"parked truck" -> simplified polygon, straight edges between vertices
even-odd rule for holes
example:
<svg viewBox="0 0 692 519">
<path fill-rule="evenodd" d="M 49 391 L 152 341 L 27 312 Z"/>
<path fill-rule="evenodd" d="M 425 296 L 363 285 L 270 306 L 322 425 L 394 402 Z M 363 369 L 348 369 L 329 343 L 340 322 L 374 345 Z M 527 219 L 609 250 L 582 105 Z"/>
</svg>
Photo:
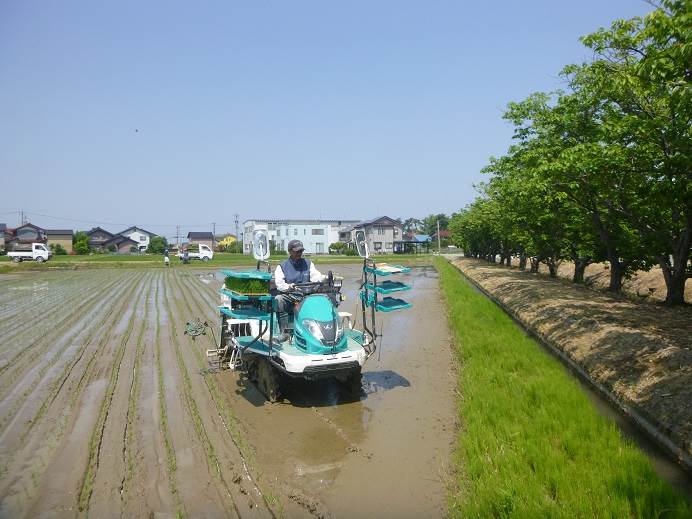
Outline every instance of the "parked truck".
<svg viewBox="0 0 692 519">
<path fill-rule="evenodd" d="M 49 260 L 52 256 L 52 252 L 44 243 L 31 243 L 31 250 L 21 251 L 12 251 L 7 253 L 7 256 L 11 258 L 12 261 L 18 263 L 25 260 L 33 260 L 40 263 Z"/>
<path fill-rule="evenodd" d="M 204 261 L 208 261 L 213 259 L 213 250 L 208 246 L 204 244 L 193 244 L 184 248 L 176 255 L 180 260 L 184 262 L 188 262 L 189 260 L 198 259 Z"/>
</svg>

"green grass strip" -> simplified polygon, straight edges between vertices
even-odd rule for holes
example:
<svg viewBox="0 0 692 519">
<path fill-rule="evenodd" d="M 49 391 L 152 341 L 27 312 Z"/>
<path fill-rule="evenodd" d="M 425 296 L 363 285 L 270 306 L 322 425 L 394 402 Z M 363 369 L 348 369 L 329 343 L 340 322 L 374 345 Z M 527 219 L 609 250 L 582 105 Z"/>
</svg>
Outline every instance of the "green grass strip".
<svg viewBox="0 0 692 519">
<path fill-rule="evenodd" d="M 440 274 L 440 283 L 448 308 L 448 321 L 455 336 L 456 354 L 460 366 L 458 411 L 462 428 L 455 452 L 456 482 L 450 500 L 450 515 L 454 517 L 546 517 L 554 518 L 593 517 L 691 517 L 692 512 L 684 498 L 657 476 L 648 460 L 631 441 L 623 438 L 614 424 L 598 414 L 576 380 L 519 327 L 503 310 L 479 293 L 444 259 L 436 258 L 434 263 Z"/>
</svg>

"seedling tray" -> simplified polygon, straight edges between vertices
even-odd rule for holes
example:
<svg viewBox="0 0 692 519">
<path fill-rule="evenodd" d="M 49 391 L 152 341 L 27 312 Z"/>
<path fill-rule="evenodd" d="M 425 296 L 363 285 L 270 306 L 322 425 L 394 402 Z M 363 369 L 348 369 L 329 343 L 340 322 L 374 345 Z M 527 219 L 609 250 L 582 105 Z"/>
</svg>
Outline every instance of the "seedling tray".
<svg viewBox="0 0 692 519">
<path fill-rule="evenodd" d="M 228 270 L 223 270 L 222 272 L 224 276 L 233 278 L 242 279 L 255 279 L 268 281 L 271 280 L 272 275 L 270 272 L 255 270 L 238 271 Z"/>
<path fill-rule="evenodd" d="M 390 297 L 386 297 L 377 302 L 376 309 L 379 311 L 388 312 L 396 310 L 405 309 L 412 307 L 412 304 L 407 302 L 403 300 Z"/>
<path fill-rule="evenodd" d="M 369 290 L 374 290 L 382 294 L 388 294 L 401 291 L 410 290 L 411 286 L 405 284 L 400 282 L 391 281 L 387 280 L 379 283 L 376 286 L 369 282 L 366 286 Z"/>
<path fill-rule="evenodd" d="M 268 301 L 272 299 L 272 296 L 266 293 L 240 293 L 226 288 L 222 288 L 221 292 L 230 298 L 236 301 L 249 301 L 251 300 Z"/>
<path fill-rule="evenodd" d="M 388 276 L 394 274 L 410 272 L 410 267 L 406 267 L 399 265 L 394 265 L 390 264 L 380 263 L 373 267 L 364 267 L 365 271 L 369 273 L 373 273 L 379 276 Z"/>
<path fill-rule="evenodd" d="M 263 311 L 253 307 L 249 308 L 238 308 L 232 309 L 225 307 L 219 307 L 220 313 L 229 317 L 236 319 L 265 320 L 269 320 L 271 316 L 270 313 Z"/>
</svg>

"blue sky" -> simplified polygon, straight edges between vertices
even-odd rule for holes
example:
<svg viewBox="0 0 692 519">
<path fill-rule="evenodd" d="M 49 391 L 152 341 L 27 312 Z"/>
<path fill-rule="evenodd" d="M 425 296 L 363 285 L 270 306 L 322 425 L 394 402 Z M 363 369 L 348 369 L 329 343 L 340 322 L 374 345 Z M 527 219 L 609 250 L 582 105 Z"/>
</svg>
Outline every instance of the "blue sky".
<svg viewBox="0 0 692 519">
<path fill-rule="evenodd" d="M 590 59 L 578 38 L 616 19 L 642 15 L 653 9 L 642 0 L 485 2 L 316 2 L 128 2 L 4 0 L 0 7 L 0 221 L 16 227 L 23 209 L 31 222 L 50 228 L 88 229 L 96 224 L 115 232 L 134 224 L 170 237 L 179 223 L 182 232 L 205 230 L 234 231 L 234 218 L 313 218 L 367 219 L 380 215 L 403 218 L 455 212 L 475 198 L 474 184 L 484 179 L 480 172 L 490 156 L 503 154 L 510 143 L 511 127 L 500 118 L 506 104 L 536 91 L 560 88 L 559 72 L 564 65 Z"/>
</svg>

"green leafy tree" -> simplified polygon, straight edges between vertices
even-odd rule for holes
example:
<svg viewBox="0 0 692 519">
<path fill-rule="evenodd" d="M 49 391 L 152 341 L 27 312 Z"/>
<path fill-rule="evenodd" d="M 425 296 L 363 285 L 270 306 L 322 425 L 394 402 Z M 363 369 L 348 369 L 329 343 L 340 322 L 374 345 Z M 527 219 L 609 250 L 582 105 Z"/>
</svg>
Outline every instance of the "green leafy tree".
<svg viewBox="0 0 692 519">
<path fill-rule="evenodd" d="M 168 247 L 168 243 L 166 238 L 161 236 L 155 236 L 150 239 L 149 245 L 146 252 L 153 254 L 163 254 L 164 250 Z"/>
<path fill-rule="evenodd" d="M 343 254 L 347 246 L 344 242 L 336 242 L 329 245 L 329 251 L 330 253 L 339 254 Z"/>
<path fill-rule="evenodd" d="M 442 213 L 438 214 L 432 214 L 427 216 L 422 220 L 422 224 L 421 228 L 424 234 L 427 234 L 431 236 L 437 232 L 438 220 L 440 230 L 448 230 L 449 217 Z"/>
<path fill-rule="evenodd" d="M 84 255 L 90 253 L 89 241 L 89 237 L 85 231 L 77 231 L 73 236 L 73 249 L 77 255 Z"/>
</svg>

